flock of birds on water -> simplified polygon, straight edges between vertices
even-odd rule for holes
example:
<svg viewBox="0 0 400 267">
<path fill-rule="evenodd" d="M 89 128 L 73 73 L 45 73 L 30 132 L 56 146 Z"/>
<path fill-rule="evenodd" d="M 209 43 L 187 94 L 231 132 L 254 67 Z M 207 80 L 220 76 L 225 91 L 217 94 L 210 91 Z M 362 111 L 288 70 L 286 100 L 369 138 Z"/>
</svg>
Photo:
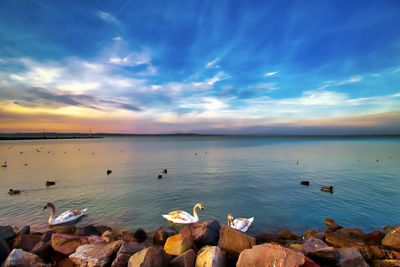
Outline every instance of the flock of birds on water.
<svg viewBox="0 0 400 267">
<path fill-rule="evenodd" d="M 57 226 L 70 224 L 78 222 L 81 219 L 87 214 L 87 209 L 75 210 L 68 210 L 55 217 L 56 211 L 55 205 L 51 203 L 46 203 L 42 210 L 50 209 L 51 210 L 48 222 L 49 226 Z M 162 215 L 163 218 L 175 224 L 182 225 L 190 224 L 198 222 L 199 220 L 197 209 L 204 211 L 204 205 L 201 203 L 196 203 L 193 208 L 193 215 L 185 211 L 179 210 L 175 210 L 168 213 L 169 214 Z M 254 221 L 254 217 L 248 218 L 233 218 L 232 214 L 227 214 L 227 224 L 232 228 L 244 232 L 246 232 Z M 333 193 L 333 186 L 320 186 L 320 191 Z M 17 195 L 21 193 L 21 190 L 9 189 L 8 194 L 11 195 Z M 48 187 L 56 185 L 56 181 L 46 181 L 45 185 Z M 310 180 L 303 180 L 299 183 L 304 186 L 310 186 Z M 112 174 L 112 170 L 107 168 L 106 174 L 108 175 Z M 6 161 L 2 164 L 2 168 L 7 168 L 8 166 Z M 168 169 L 164 169 L 160 172 L 167 175 Z M 157 178 L 159 179 L 163 178 L 162 174 L 158 174 Z M 40 152 L 40 149 L 36 148 L 36 152 Z M 299 161 L 297 161 L 295 165 L 299 165 Z M 379 159 L 375 160 L 378 164 Z M 19 154 L 23 154 L 22 150 Z M 196 152 L 194 156 L 198 156 Z M 390 155 L 388 159 L 392 159 Z M 26 167 L 29 164 L 25 163 Z M 13 145 L 8 148 L 11 149 Z M 95 156 L 95 153 L 91 154 Z"/>
</svg>

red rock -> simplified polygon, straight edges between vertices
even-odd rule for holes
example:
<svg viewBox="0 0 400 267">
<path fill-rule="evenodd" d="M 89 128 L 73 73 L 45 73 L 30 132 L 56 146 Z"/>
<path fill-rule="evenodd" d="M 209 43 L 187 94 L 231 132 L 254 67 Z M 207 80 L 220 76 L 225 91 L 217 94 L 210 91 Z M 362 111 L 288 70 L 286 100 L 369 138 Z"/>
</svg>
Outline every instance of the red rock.
<svg viewBox="0 0 400 267">
<path fill-rule="evenodd" d="M 256 239 L 253 237 L 232 228 L 226 225 L 221 225 L 220 236 L 218 246 L 229 254 L 235 257 L 239 256 L 242 251 L 250 248 L 256 244 Z"/>
<path fill-rule="evenodd" d="M 27 252 L 21 249 L 13 249 L 13 250 L 9 255 L 5 261 L 4 263 L 4 267 L 18 267 L 25 266 L 46 267 L 50 267 L 51 265 L 52 264 L 47 264 L 42 261 L 39 257 L 29 252 Z"/>
<path fill-rule="evenodd" d="M 214 246 L 217 245 L 219 239 L 220 229 L 221 227 L 218 221 L 214 220 L 210 221 L 208 221 L 195 223 L 185 226 L 185 228 L 181 230 L 182 235 L 186 236 L 190 236 L 199 247 L 206 245 L 210 245 Z"/>
<path fill-rule="evenodd" d="M 20 235 L 16 237 L 13 244 L 13 248 L 19 248 L 24 250 L 25 251 L 30 252 L 33 248 L 41 239 L 41 235 L 33 234 L 23 234 L 25 235 Z"/>
<path fill-rule="evenodd" d="M 79 236 L 64 234 L 53 234 L 51 238 L 51 244 L 54 250 L 61 253 L 65 255 L 69 255 L 75 252 L 78 247 L 85 244 L 88 244 L 88 237 Z"/>
<path fill-rule="evenodd" d="M 376 230 L 371 232 L 367 234 L 366 235 L 365 240 L 366 244 L 371 245 L 379 245 L 381 244 L 383 239 L 385 236 L 386 235 L 382 232 L 378 230 Z"/>
<path fill-rule="evenodd" d="M 77 267 L 77 265 L 72 262 L 69 258 L 65 258 L 57 262 L 55 266 L 58 267 Z"/>
<path fill-rule="evenodd" d="M 193 267 L 195 266 L 196 258 L 196 254 L 194 250 L 192 249 L 191 249 L 187 251 L 175 258 L 170 262 L 170 266 L 173 267 Z"/>
<path fill-rule="evenodd" d="M 50 244 L 40 241 L 34 247 L 31 252 L 39 257 L 46 262 L 51 262 L 51 259 L 53 250 Z"/>
<path fill-rule="evenodd" d="M 306 261 L 305 257 L 303 254 L 281 246 L 277 244 L 268 243 L 266 244 L 258 245 L 254 246 L 250 249 L 242 250 L 244 251 L 240 254 L 236 267 L 253 267 L 255 266 L 260 267 L 298 267 L 303 265 Z"/>
</svg>

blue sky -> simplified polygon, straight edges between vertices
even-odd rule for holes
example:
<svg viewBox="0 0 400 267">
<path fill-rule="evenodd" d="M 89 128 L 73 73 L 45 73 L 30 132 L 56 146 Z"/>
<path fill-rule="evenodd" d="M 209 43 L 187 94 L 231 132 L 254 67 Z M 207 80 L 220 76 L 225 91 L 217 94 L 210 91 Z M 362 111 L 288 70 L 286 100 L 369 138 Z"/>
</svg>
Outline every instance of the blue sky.
<svg viewBox="0 0 400 267">
<path fill-rule="evenodd" d="M 182 132 L 226 133 L 400 133 L 400 2 L 395 0 L 379 1 L 124 1 L 33 1 L 2 0 L 0 6 L 0 131 L 35 131 L 44 127 L 56 131 L 84 131 L 90 128 L 104 132 L 159 133 Z"/>
</svg>

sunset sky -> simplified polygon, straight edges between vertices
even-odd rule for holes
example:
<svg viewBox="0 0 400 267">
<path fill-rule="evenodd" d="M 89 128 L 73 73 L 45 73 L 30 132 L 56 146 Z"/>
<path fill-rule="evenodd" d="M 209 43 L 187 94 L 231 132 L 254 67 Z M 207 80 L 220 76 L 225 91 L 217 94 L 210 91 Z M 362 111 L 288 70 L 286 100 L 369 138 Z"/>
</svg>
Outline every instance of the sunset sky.
<svg viewBox="0 0 400 267">
<path fill-rule="evenodd" d="M 162 0 L 158 1 L 112 0 L 61 1 L 47 0 L 1 0 L 0 6 L 0 132 L 28 132 L 37 131 L 88 132 L 157 133 L 189 132 L 210 133 L 400 133 L 400 0 L 367 1 L 326 1 L 322 0 L 302 1 L 192 1 Z"/>
</svg>

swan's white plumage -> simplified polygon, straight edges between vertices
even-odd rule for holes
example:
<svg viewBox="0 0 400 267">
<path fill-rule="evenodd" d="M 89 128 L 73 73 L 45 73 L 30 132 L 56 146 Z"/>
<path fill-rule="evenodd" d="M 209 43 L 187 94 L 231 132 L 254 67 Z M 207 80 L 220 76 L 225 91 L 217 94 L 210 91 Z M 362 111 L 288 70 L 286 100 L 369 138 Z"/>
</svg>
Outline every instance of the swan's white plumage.
<svg viewBox="0 0 400 267">
<path fill-rule="evenodd" d="M 233 220 L 233 224 L 231 223 L 229 223 L 229 226 L 234 229 L 239 230 L 243 232 L 246 232 L 249 228 L 253 222 L 254 221 L 254 217 L 250 217 L 252 218 L 237 218 Z"/>
<path fill-rule="evenodd" d="M 52 209 L 50 216 L 48 220 L 48 224 L 51 226 L 59 225 L 69 223 L 71 223 L 76 221 L 82 217 L 86 215 L 87 209 L 77 210 L 72 210 L 66 211 L 54 218 L 55 209 L 54 205 L 50 203 L 48 207 Z"/>
<path fill-rule="evenodd" d="M 165 219 L 174 223 L 179 224 L 189 224 L 194 223 L 199 221 L 199 219 L 196 210 L 198 208 L 203 209 L 203 205 L 199 203 L 194 206 L 193 211 L 193 215 L 192 215 L 187 212 L 180 210 L 176 210 L 172 211 L 165 215 L 162 215 Z"/>
</svg>

